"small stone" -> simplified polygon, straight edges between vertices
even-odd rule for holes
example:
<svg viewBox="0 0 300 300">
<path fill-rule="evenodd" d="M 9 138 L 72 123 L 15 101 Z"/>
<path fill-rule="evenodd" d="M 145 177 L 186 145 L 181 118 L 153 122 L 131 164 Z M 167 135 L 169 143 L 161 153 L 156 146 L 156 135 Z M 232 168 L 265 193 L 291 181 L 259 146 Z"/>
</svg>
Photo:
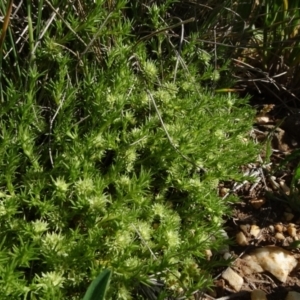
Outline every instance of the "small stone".
<svg viewBox="0 0 300 300">
<path fill-rule="evenodd" d="M 223 272 L 222 276 L 229 284 L 232 287 L 237 291 L 240 291 L 241 287 L 242 289 L 243 282 L 244 284 L 243 278 L 230 268 L 228 268 Z"/>
<path fill-rule="evenodd" d="M 266 200 L 264 199 L 252 199 L 251 201 L 250 199 L 250 204 L 256 209 L 260 209 L 266 202 Z"/>
<path fill-rule="evenodd" d="M 283 239 L 282 245 L 283 247 L 287 247 L 291 245 L 290 244 L 294 241 L 293 237 L 289 236 L 288 235 L 285 239 L 284 241 Z"/>
<path fill-rule="evenodd" d="M 260 230 L 259 226 L 255 225 L 252 225 L 250 231 L 251 236 L 255 237 L 254 238 L 258 237 L 259 233 L 260 235 L 261 228 Z"/>
<path fill-rule="evenodd" d="M 267 298 L 265 292 L 261 291 L 263 290 L 255 289 L 257 290 L 253 290 L 251 293 L 251 300 L 267 300 Z"/>
<path fill-rule="evenodd" d="M 236 234 L 236 240 L 237 244 L 241 246 L 245 246 L 249 244 L 246 237 L 242 231 L 240 231 L 240 232 Z"/>
<path fill-rule="evenodd" d="M 275 229 L 273 225 L 270 225 L 269 228 L 270 233 L 274 233 L 275 231 Z"/>
<path fill-rule="evenodd" d="M 282 233 L 283 231 L 283 225 L 280 223 L 276 224 L 275 223 L 275 227 L 274 225 L 276 231 Z"/>
<path fill-rule="evenodd" d="M 291 291 L 289 292 L 288 293 L 286 297 L 285 300 L 300 300 L 300 293 L 293 291 Z"/>
<path fill-rule="evenodd" d="M 282 233 L 278 232 L 275 234 L 275 238 L 280 241 L 284 240 L 285 238 L 285 237 Z"/>
<path fill-rule="evenodd" d="M 291 237 L 295 237 L 297 233 L 297 231 L 294 224 L 289 224 L 287 228 L 288 235 L 289 234 Z"/>
<path fill-rule="evenodd" d="M 230 189 L 223 187 L 221 189 L 220 187 L 219 193 L 220 197 L 224 197 L 230 190 Z"/>
<path fill-rule="evenodd" d="M 287 279 L 289 273 L 297 266 L 298 262 L 292 253 L 286 250 L 279 247 L 267 246 L 268 247 L 259 248 L 255 250 L 249 254 L 255 262 L 257 262 L 264 270 L 269 272 L 275 276 L 279 280 L 284 283 Z"/>
<path fill-rule="evenodd" d="M 209 262 L 212 256 L 213 255 L 211 250 L 209 249 L 207 250 L 205 250 L 205 251 L 206 258 Z"/>
<path fill-rule="evenodd" d="M 290 193 L 290 189 L 286 184 L 284 180 L 281 180 L 279 183 L 280 186 L 283 192 L 287 195 L 291 194 Z"/>
<path fill-rule="evenodd" d="M 228 259 L 232 258 L 232 254 L 228 252 L 227 252 L 225 254 L 224 252 L 223 258 L 226 260 L 230 260 Z"/>
<path fill-rule="evenodd" d="M 261 273 L 264 271 L 262 267 L 253 259 L 253 257 L 247 254 L 245 254 L 242 259 L 237 259 L 235 265 L 241 269 L 244 275 L 249 275 L 257 273 Z"/>
<path fill-rule="evenodd" d="M 241 226 L 240 224 L 240 229 L 247 235 L 249 231 L 250 227 L 250 225 L 248 224 L 242 224 Z"/>
<path fill-rule="evenodd" d="M 269 123 L 270 121 L 270 117 L 269 117 L 266 115 L 259 115 L 257 116 L 256 117 L 256 123 L 263 124 Z"/>
<path fill-rule="evenodd" d="M 281 187 L 280 186 L 276 181 L 276 177 L 274 176 L 270 176 L 269 179 L 269 181 L 271 185 L 274 190 L 277 190 Z"/>
</svg>

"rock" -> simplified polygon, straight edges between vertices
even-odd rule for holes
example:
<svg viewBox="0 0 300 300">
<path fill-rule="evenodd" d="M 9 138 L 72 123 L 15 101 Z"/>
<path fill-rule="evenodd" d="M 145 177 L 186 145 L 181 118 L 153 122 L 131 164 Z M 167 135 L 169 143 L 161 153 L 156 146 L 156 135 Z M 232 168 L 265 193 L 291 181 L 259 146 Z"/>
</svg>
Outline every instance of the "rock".
<svg viewBox="0 0 300 300">
<path fill-rule="evenodd" d="M 280 241 L 284 240 L 285 238 L 285 237 L 282 233 L 278 232 L 275 234 L 275 238 Z"/>
<path fill-rule="evenodd" d="M 244 255 L 242 259 L 238 259 L 236 260 L 236 264 L 242 271 L 244 275 L 249 275 L 255 273 L 262 273 L 264 270 L 251 256 L 246 254 L 247 255 Z"/>
<path fill-rule="evenodd" d="M 226 252 L 225 254 L 224 252 L 223 258 L 226 260 L 228 260 L 232 258 L 232 254 L 228 252 Z"/>
<path fill-rule="evenodd" d="M 247 235 L 249 231 L 250 225 L 248 224 L 243 224 L 239 226 L 241 227 L 240 228 L 244 233 L 245 234 Z"/>
<path fill-rule="evenodd" d="M 286 297 L 285 300 L 300 300 L 300 293 L 293 291 L 291 291 L 289 292 L 288 293 Z"/>
<path fill-rule="evenodd" d="M 261 291 L 263 290 L 256 289 L 258 290 L 253 290 L 251 293 L 251 300 L 267 300 L 267 298 L 265 292 Z"/>
<path fill-rule="evenodd" d="M 252 237 L 257 238 L 260 233 L 261 229 L 260 230 L 259 226 L 255 225 L 252 225 L 250 231 L 251 236 L 254 236 Z"/>
<path fill-rule="evenodd" d="M 247 240 L 247 239 L 242 231 L 240 231 L 240 232 L 236 234 L 236 240 L 237 244 L 241 246 L 245 246 L 249 244 Z"/>
<path fill-rule="evenodd" d="M 295 237 L 297 233 L 297 231 L 295 227 L 295 224 L 289 224 L 287 228 L 287 230 L 288 234 L 292 237 Z"/>
<path fill-rule="evenodd" d="M 205 250 L 205 251 L 206 258 L 209 262 L 210 260 L 213 255 L 211 250 L 210 249 L 206 249 L 208 250 Z"/>
<path fill-rule="evenodd" d="M 256 118 L 256 122 L 260 124 L 264 124 L 264 123 L 266 124 L 270 122 L 270 117 L 268 116 L 259 116 L 259 114 Z"/>
<path fill-rule="evenodd" d="M 298 262 L 296 258 L 288 251 L 279 247 L 267 246 L 268 247 L 259 248 L 255 250 L 249 254 L 253 261 L 260 265 L 263 270 L 269 272 L 275 276 L 279 280 L 282 282 L 285 282 L 289 273 L 296 267 Z M 248 264 L 250 259 L 248 257 Z"/>
<path fill-rule="evenodd" d="M 229 285 L 237 291 L 239 291 L 244 283 L 243 278 L 230 268 L 228 268 L 223 272 L 222 276 L 229 284 Z"/>
<path fill-rule="evenodd" d="M 283 232 L 283 228 L 284 228 L 282 224 L 280 223 L 279 223 L 274 226 L 276 231 L 282 233 Z"/>
<path fill-rule="evenodd" d="M 252 199 L 251 201 L 250 199 L 250 204 L 256 209 L 260 209 L 266 202 L 266 200 L 264 199 Z"/>
<path fill-rule="evenodd" d="M 280 186 L 276 181 L 276 177 L 275 176 L 271 176 L 267 179 L 269 179 L 269 182 L 274 190 L 277 190 L 281 187 Z"/>
<path fill-rule="evenodd" d="M 275 227 L 272 225 L 269 226 L 270 233 L 274 233 L 275 231 Z"/>
<path fill-rule="evenodd" d="M 226 194 L 230 192 L 230 189 L 223 187 L 221 189 L 220 187 L 219 193 L 220 197 L 224 197 Z"/>
<path fill-rule="evenodd" d="M 280 180 L 280 181 L 279 183 L 282 190 L 286 195 L 289 195 L 290 193 L 290 189 L 286 184 L 284 180 Z"/>
</svg>

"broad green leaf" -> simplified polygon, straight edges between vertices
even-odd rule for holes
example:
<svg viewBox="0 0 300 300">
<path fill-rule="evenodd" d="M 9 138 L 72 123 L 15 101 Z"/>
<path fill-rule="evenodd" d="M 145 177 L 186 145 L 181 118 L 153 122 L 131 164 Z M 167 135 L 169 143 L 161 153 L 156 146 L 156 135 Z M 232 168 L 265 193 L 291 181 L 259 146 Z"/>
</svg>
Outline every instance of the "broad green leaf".
<svg viewBox="0 0 300 300">
<path fill-rule="evenodd" d="M 93 280 L 93 281 L 90 285 L 83 299 L 84 300 L 104 300 L 105 298 L 106 291 L 108 287 L 110 278 L 111 276 L 111 271 L 109 270 L 104 270 L 97 278 Z"/>
<path fill-rule="evenodd" d="M 295 241 L 291 243 L 288 248 L 291 249 L 296 249 L 300 247 L 300 241 Z"/>
</svg>

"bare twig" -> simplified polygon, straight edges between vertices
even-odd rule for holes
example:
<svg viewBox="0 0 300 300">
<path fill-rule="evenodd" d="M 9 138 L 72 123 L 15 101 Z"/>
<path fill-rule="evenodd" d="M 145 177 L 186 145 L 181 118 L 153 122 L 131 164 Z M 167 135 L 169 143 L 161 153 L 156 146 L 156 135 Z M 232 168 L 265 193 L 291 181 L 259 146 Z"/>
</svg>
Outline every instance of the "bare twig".
<svg viewBox="0 0 300 300">
<path fill-rule="evenodd" d="M 36 50 L 47 30 L 50 26 L 51 24 L 54 20 L 59 9 L 56 10 L 58 11 L 53 12 L 50 17 L 47 21 L 46 25 L 45 26 L 45 27 L 40 34 L 36 43 L 33 49 L 31 54 L 33 55 L 34 54 Z"/>
<path fill-rule="evenodd" d="M 63 97 L 54 115 L 50 121 L 49 132 L 49 148 L 48 148 L 50 160 L 52 167 L 53 169 L 54 165 L 52 154 L 51 143 L 51 138 L 53 126 L 53 123 L 57 116 L 65 100 L 65 97 Z"/>
<path fill-rule="evenodd" d="M 181 34 L 179 44 L 177 55 L 176 63 L 174 73 L 174 79 L 173 81 L 175 84 L 176 80 L 177 73 L 180 57 L 181 59 L 181 51 L 184 38 L 184 24 L 181 24 Z M 182 22 L 182 20 L 178 18 L 181 22 Z"/>
<path fill-rule="evenodd" d="M 182 25 L 183 24 L 185 24 L 196 21 L 195 20 L 195 18 L 192 18 L 185 20 L 173 25 L 163 28 L 153 32 L 148 35 L 143 37 L 136 42 L 133 47 L 134 48 L 140 43 L 145 40 L 149 39 L 154 36 L 158 34 L 175 28 Z"/>
<path fill-rule="evenodd" d="M 77 38 L 84 46 L 88 46 L 87 45 L 81 38 L 73 29 L 70 25 L 63 17 L 58 11 L 60 9 L 55 9 L 51 3 L 47 0 L 45 0 L 45 1 L 53 11 L 61 20 L 67 27 Z"/>
<path fill-rule="evenodd" d="M 134 224 L 131 224 L 132 226 L 135 230 L 143 243 L 148 249 L 151 254 L 156 261 L 157 259 L 157 257 L 156 256 L 146 242 L 142 236 L 139 231 Z"/>
</svg>

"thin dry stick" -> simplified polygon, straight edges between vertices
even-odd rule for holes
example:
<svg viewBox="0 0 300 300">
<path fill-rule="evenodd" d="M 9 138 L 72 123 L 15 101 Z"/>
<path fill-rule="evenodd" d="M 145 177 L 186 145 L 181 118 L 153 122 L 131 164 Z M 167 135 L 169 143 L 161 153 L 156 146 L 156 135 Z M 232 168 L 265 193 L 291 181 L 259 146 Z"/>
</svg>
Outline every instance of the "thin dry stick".
<svg viewBox="0 0 300 300">
<path fill-rule="evenodd" d="M 20 8 L 21 8 L 24 1 L 22 0 L 20 1 L 19 1 L 18 5 L 15 7 L 14 12 L 12 15 L 12 19 L 14 19 L 18 12 Z"/>
<path fill-rule="evenodd" d="M 81 38 L 72 28 L 69 24 L 58 11 L 58 9 L 56 10 L 51 3 L 47 0 L 45 0 L 45 1 L 53 11 L 62 21 L 67 27 L 77 38 L 81 43 L 83 43 L 84 46 L 88 46 L 87 45 Z"/>
<path fill-rule="evenodd" d="M 236 59 L 232 59 L 235 61 L 247 67 L 252 70 L 256 71 L 259 73 L 263 74 L 265 77 L 266 78 L 258 79 L 247 79 L 237 80 L 240 81 L 250 81 L 254 83 L 259 91 L 260 92 L 257 85 L 256 86 L 255 82 L 267 83 L 271 83 L 272 84 L 280 91 L 280 88 L 290 94 L 291 96 L 300 101 L 300 100 L 296 95 L 289 91 L 281 84 L 280 83 L 278 87 L 278 83 L 273 79 L 279 77 L 285 74 L 286 72 L 281 73 L 273 76 L 274 77 L 271 77 L 265 72 L 260 69 L 254 67 L 246 63 Z M 263 86 L 270 92 L 278 99 L 279 99 L 288 110 L 290 110 L 290 109 L 282 99 L 277 95 L 266 85 Z"/>
<path fill-rule="evenodd" d="M 286 108 L 288 110 L 292 113 L 293 113 L 292 109 L 284 102 L 286 101 L 284 101 L 273 91 L 267 86 L 269 85 L 264 85 L 264 86 L 269 92 L 273 94 L 273 96 L 279 100 Z"/>
<path fill-rule="evenodd" d="M 156 256 L 146 242 L 138 230 L 134 224 L 131 224 L 132 226 L 135 230 L 143 243 L 148 249 L 151 254 L 156 261 L 157 259 L 157 257 Z"/>
<path fill-rule="evenodd" d="M 51 142 L 51 137 L 53 125 L 53 123 L 59 112 L 65 100 L 65 97 L 63 97 L 54 115 L 50 121 L 49 132 L 49 148 L 48 148 L 50 160 L 52 168 L 54 168 L 54 164 L 52 155 Z"/>
<path fill-rule="evenodd" d="M 240 49 L 248 50 L 250 48 L 246 46 L 240 46 L 227 44 L 219 42 L 208 40 L 197 39 L 197 41 L 198 41 L 205 44 L 215 44 L 220 46 L 224 46 L 229 48 Z"/>
<path fill-rule="evenodd" d="M 274 84 L 278 90 L 279 90 L 278 86 L 275 84 L 275 80 L 272 78 L 268 76 L 270 75 L 266 72 L 265 72 L 259 68 L 256 68 L 240 60 L 232 58 L 234 59 L 231 59 L 239 64 L 243 65 L 249 68 L 250 69 L 255 71 L 261 74 L 267 79 L 268 79 L 269 82 Z"/>
<path fill-rule="evenodd" d="M 34 54 L 37 48 L 41 41 L 41 40 L 49 27 L 50 27 L 51 24 L 54 20 L 59 9 L 58 8 L 56 13 L 56 11 L 52 13 L 45 26 L 45 27 L 40 34 L 38 38 L 37 42 L 34 47 L 32 51 L 32 55 Z"/>
<path fill-rule="evenodd" d="M 19 36 L 15 43 L 16 46 L 21 40 L 23 40 L 27 41 L 28 37 L 24 37 L 25 34 L 28 30 L 28 25 L 25 26 L 27 27 L 25 27 L 20 35 L 17 36 Z M 19 10 L 22 7 L 23 1 L 24 0 L 20 1 L 18 5 L 15 9 L 13 15 L 12 13 L 11 19 L 14 19 L 17 14 Z M 11 47 L 6 53 L 4 57 L 4 59 L 6 59 L 10 53 L 12 50 L 13 52 L 13 47 Z M 13 64 L 16 65 L 16 62 Z"/>
<path fill-rule="evenodd" d="M 28 38 L 29 37 L 24 37 L 25 34 L 28 30 L 28 25 L 27 25 L 19 36 L 19 37 L 15 43 L 17 45 L 20 41 L 24 39 L 27 40 Z M 10 53 L 12 50 L 13 52 L 13 47 L 12 47 L 8 50 L 10 51 L 7 51 L 4 57 L 4 59 L 6 59 Z M 21 47 L 22 49 L 22 46 Z"/>
<path fill-rule="evenodd" d="M 214 43 L 215 41 L 214 46 L 214 69 L 217 70 L 217 51 L 216 36 L 216 30 L 214 27 Z"/>
<path fill-rule="evenodd" d="M 175 83 L 176 81 L 177 72 L 180 58 L 181 56 L 181 52 L 184 36 L 184 24 L 181 24 L 181 34 L 179 44 L 177 56 L 175 68 L 174 73 L 174 78 L 173 82 Z M 181 22 L 182 22 L 182 20 L 178 18 Z"/>
<path fill-rule="evenodd" d="M 188 24 L 186 23 L 194 22 L 195 20 L 195 18 L 190 18 L 190 19 L 182 21 L 176 24 L 160 29 L 148 35 L 143 37 L 134 44 L 133 48 L 134 48 L 140 43 L 143 41 L 148 39 L 158 34 L 169 30 L 177 27 L 183 24 Z"/>
<path fill-rule="evenodd" d="M 216 71 L 217 73 L 217 49 L 216 38 L 217 32 L 216 34 L 216 30 L 215 27 L 213 31 L 214 35 L 214 43 L 215 41 L 214 46 L 214 64 L 213 81 L 213 89 L 216 89 L 216 82 L 217 84 L 216 80 L 217 78 L 216 75 L 217 77 Z"/>
<path fill-rule="evenodd" d="M 169 42 L 173 49 L 181 64 L 183 68 L 186 72 L 187 73 L 190 75 L 191 75 L 189 71 L 187 66 L 182 58 L 176 49 L 175 45 L 169 40 L 171 39 L 168 39 Z M 199 91 L 198 85 L 195 81 L 195 88 L 199 96 L 201 96 L 200 89 Z M 208 110 L 207 111 L 212 117 L 212 113 Z"/>
</svg>

